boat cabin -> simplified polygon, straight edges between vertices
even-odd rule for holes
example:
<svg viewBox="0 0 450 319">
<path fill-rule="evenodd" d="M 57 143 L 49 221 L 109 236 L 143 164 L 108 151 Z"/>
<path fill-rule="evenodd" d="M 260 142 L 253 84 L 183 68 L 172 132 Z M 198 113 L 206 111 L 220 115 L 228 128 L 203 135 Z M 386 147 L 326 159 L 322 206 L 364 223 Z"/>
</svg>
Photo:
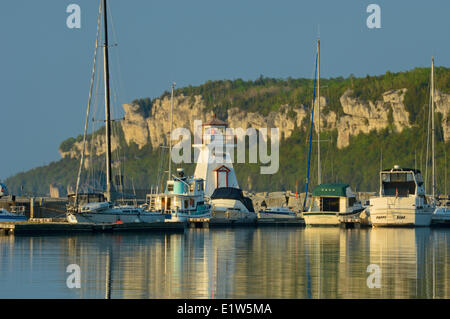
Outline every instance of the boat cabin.
<svg viewBox="0 0 450 319">
<path fill-rule="evenodd" d="M 174 177 L 172 180 L 167 181 L 166 192 L 159 194 L 147 194 L 147 202 L 149 210 L 167 212 L 181 210 L 195 210 L 198 205 L 204 205 L 204 179 L 193 179 L 185 177 L 183 169 L 178 169 L 178 177 Z"/>
<path fill-rule="evenodd" d="M 393 169 L 382 170 L 380 173 L 380 196 L 385 197 L 407 197 L 410 195 L 425 195 L 422 176 L 420 171 L 416 169 L 405 168 L 401 168 L 396 164 Z"/>
<path fill-rule="evenodd" d="M 106 202 L 105 194 L 101 193 L 78 193 L 78 203 L 80 206 L 86 204 L 91 203 L 102 202 Z M 68 201 L 70 205 L 74 205 L 75 203 L 76 194 L 69 194 L 68 197 Z"/>
<path fill-rule="evenodd" d="M 353 206 L 356 202 L 356 195 L 348 184 L 321 184 L 313 190 L 312 198 L 312 202 L 311 206 L 310 211 L 331 212 L 337 212 L 344 213 L 348 211 L 348 208 Z"/>
</svg>

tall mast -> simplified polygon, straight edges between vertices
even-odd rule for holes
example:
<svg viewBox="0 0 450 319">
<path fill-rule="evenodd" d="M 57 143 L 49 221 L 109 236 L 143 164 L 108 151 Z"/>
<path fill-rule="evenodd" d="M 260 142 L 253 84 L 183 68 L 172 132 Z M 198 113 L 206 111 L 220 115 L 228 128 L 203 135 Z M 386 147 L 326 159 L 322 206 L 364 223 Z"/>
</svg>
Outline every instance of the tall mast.
<svg viewBox="0 0 450 319">
<path fill-rule="evenodd" d="M 171 86 L 171 108 L 170 123 L 169 142 L 169 162 L 168 177 L 169 181 L 171 177 L 171 165 L 172 159 L 171 161 L 172 142 L 171 137 L 173 126 L 173 108 L 174 90 L 176 84 L 174 81 Z"/>
<path fill-rule="evenodd" d="M 435 97 L 434 96 L 435 92 L 434 85 L 434 57 L 432 57 L 432 61 L 431 80 L 431 102 L 432 130 L 432 196 L 434 201 L 435 195 L 435 133 L 434 112 L 434 101 Z"/>
<path fill-rule="evenodd" d="M 109 65 L 108 50 L 107 11 L 107 1 L 103 0 L 104 26 L 104 46 L 103 50 L 104 54 L 104 69 L 105 103 L 105 124 L 106 144 L 107 148 L 106 155 L 106 181 L 107 185 L 106 192 L 106 197 L 109 202 L 113 200 L 112 196 L 113 190 L 112 181 L 111 158 L 111 130 L 110 107 L 110 96 Z"/>
<path fill-rule="evenodd" d="M 318 55 L 316 55 L 315 66 L 314 82 L 313 89 L 313 96 L 311 114 L 310 132 L 309 137 L 309 142 L 308 155 L 307 166 L 306 187 L 304 200 L 303 207 L 303 212 L 306 208 L 309 184 L 310 168 L 311 153 L 312 139 L 314 123 L 314 109 L 315 105 L 316 89 L 317 71 Z"/>
<path fill-rule="evenodd" d="M 318 148 L 318 185 L 322 184 L 321 179 L 321 168 L 320 147 L 320 39 L 318 39 L 317 42 L 317 52 L 318 66 L 317 73 L 318 73 L 317 77 L 317 81 L 318 85 L 317 84 L 318 104 L 318 118 L 317 116 L 318 124 L 318 142 L 317 140 Z"/>
</svg>

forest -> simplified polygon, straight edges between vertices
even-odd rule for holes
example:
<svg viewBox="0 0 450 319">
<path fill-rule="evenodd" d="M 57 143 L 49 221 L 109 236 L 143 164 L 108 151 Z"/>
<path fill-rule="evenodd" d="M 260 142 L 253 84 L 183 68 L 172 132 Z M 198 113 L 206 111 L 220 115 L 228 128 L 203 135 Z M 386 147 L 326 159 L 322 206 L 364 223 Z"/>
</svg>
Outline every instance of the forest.
<svg viewBox="0 0 450 319">
<path fill-rule="evenodd" d="M 431 157 L 426 158 L 430 68 L 416 68 L 405 72 L 392 73 L 388 71 L 382 75 L 357 78 L 352 75 L 346 78 L 321 78 L 321 95 L 326 97 L 327 105 L 323 112 L 335 111 L 339 115 L 344 114 L 339 99 L 347 89 L 352 89 L 352 95 L 366 101 L 380 100 L 383 93 L 393 89 L 408 88 L 404 101 L 412 126 L 398 133 L 392 124 L 381 132 L 372 132 L 352 137 L 348 147 L 339 150 L 336 145 L 337 131 L 321 132 L 321 139 L 326 140 L 321 146 L 321 165 L 323 182 L 348 182 L 357 191 L 379 191 L 379 168 L 389 168 L 396 164 L 401 166 L 420 169 L 428 181 L 426 185 L 429 190 Z M 174 93 L 188 96 L 201 95 L 207 108 L 213 110 L 219 118 L 226 120 L 227 110 L 232 106 L 248 112 L 258 112 L 265 115 L 272 111 L 278 111 L 281 105 L 287 104 L 293 108 L 303 105 L 311 107 L 313 79 L 278 79 L 261 76 L 255 80 L 247 81 L 240 79 L 231 80 L 209 81 L 201 85 L 178 88 Z M 309 132 L 309 119 L 300 127 L 296 127 L 292 135 L 280 142 L 280 169 L 275 175 L 260 175 L 259 163 L 234 165 L 241 188 L 250 191 L 304 191 L 305 187 Z M 114 165 L 120 169 L 118 174 L 124 176 L 124 188 L 145 191 L 163 183 L 168 164 L 167 150 L 163 148 L 153 149 L 150 144 L 140 149 L 134 144 L 126 145 L 119 123 L 114 123 L 120 142 L 120 164 Z M 50 183 L 62 185 L 64 189 L 75 184 L 79 163 L 78 159 L 64 158 L 44 166 L 16 174 L 5 181 L 11 193 L 41 196 L 48 195 Z M 450 142 L 444 143 L 442 125 L 436 125 L 436 171 L 439 194 L 450 194 L 448 158 Z M 435 71 L 436 87 L 440 92 L 450 94 L 450 68 L 437 67 Z M 105 178 L 100 169 L 105 159 L 100 157 L 93 161 L 91 169 L 83 173 L 84 180 Z M 141 105 L 145 116 L 150 116 L 153 100 L 149 97 L 136 99 L 132 102 Z M 312 147 L 311 172 L 312 184 L 317 183 L 317 146 Z M 74 143 L 82 140 L 82 136 L 68 138 L 61 143 L 60 149 L 64 151 L 70 150 Z M 193 174 L 194 164 L 184 164 L 187 174 Z M 436 123 L 442 123 L 442 114 L 436 113 Z M 95 168 L 101 172 L 96 176 L 92 175 Z M 159 98 L 164 98 L 170 92 L 164 92 Z M 93 134 L 101 134 L 102 128 Z"/>
</svg>

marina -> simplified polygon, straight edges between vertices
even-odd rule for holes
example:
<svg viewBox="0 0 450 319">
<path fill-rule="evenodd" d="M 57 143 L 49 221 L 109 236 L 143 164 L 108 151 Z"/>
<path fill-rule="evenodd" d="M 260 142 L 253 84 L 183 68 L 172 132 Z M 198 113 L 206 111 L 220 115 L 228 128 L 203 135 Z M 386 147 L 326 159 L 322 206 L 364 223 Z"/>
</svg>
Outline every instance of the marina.
<svg viewBox="0 0 450 319">
<path fill-rule="evenodd" d="M 4 133 L 0 186 L 0 298 L 182 299 L 187 313 L 187 299 L 440 299 L 450 299 L 450 200 L 448 159 L 450 138 L 450 69 L 445 67 L 447 43 L 435 40 L 442 27 L 428 23 L 416 33 L 428 34 L 432 48 L 414 38 L 390 37 L 404 33 L 384 32 L 382 43 L 376 35 L 380 12 L 366 18 L 367 34 L 351 18 L 342 18 L 339 25 L 331 22 L 328 6 L 289 3 L 282 6 L 264 2 L 250 9 L 247 4 L 207 4 L 156 3 L 97 0 L 68 5 L 64 33 L 53 26 L 47 12 L 35 26 L 45 37 L 34 43 L 34 30 L 26 19 L 26 38 L 17 25 L 6 39 L 2 60 L 7 73 L 2 128 Z M 424 67 L 423 57 L 430 52 L 438 54 Z M 30 46 L 20 47 L 17 39 L 31 39 Z M 20 117 L 20 129 L 9 124 Z M 382 28 L 395 28 L 398 18 Z M 5 12 L 18 12 L 12 3 Z M 326 24 L 322 38 L 318 23 Z M 342 3 L 348 15 L 355 10 Z M 325 64 L 321 59 L 321 44 L 324 48 Z M 50 4 L 40 4 L 53 14 Z M 386 43 L 396 50 L 381 48 Z M 37 27 L 44 24 L 46 33 Z"/>
</svg>

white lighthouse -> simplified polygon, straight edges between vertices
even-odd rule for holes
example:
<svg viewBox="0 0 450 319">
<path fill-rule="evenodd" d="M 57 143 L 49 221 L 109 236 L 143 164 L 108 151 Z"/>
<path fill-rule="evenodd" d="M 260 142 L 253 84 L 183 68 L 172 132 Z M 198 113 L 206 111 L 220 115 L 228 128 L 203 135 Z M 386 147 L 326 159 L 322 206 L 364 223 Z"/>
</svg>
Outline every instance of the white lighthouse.
<svg viewBox="0 0 450 319">
<path fill-rule="evenodd" d="M 202 124 L 201 131 L 201 136 L 200 143 L 194 144 L 194 147 L 199 149 L 200 153 L 197 159 L 197 163 L 194 175 L 194 178 L 201 178 L 205 180 L 205 196 L 211 196 L 216 188 L 224 187 L 239 188 L 238 182 L 235 173 L 229 151 L 236 146 L 236 141 L 234 135 L 227 135 L 227 123 L 219 119 L 214 116 L 210 121 Z"/>
</svg>

